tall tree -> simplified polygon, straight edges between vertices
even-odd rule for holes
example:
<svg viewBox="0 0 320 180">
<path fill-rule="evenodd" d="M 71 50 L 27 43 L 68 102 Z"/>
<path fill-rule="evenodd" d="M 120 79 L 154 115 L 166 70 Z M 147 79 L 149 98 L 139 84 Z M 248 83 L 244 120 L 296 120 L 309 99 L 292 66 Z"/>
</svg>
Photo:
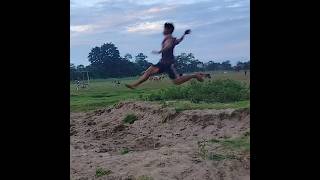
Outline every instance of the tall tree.
<svg viewBox="0 0 320 180">
<path fill-rule="evenodd" d="M 95 78 L 121 77 L 129 76 L 133 76 L 139 74 L 139 66 L 134 63 L 128 60 L 133 57 L 127 53 L 124 58 L 120 56 L 120 53 L 117 47 L 112 43 L 106 43 L 101 46 L 102 47 L 97 47 L 93 48 L 89 54 L 88 58 L 90 63 L 91 63 L 87 68 L 91 73 L 91 75 Z"/>
<path fill-rule="evenodd" d="M 146 60 L 147 56 L 142 53 L 140 53 L 136 56 L 135 57 L 135 63 L 140 67 L 140 71 L 144 71 L 145 70 L 151 65 L 153 64 L 151 63 Z"/>
<path fill-rule="evenodd" d="M 192 53 L 186 54 L 187 53 L 182 53 L 176 57 L 176 67 L 179 72 L 183 73 L 188 72 L 192 72 L 202 70 L 202 62 L 201 62 L 197 59 L 195 59 L 194 55 Z"/>
</svg>

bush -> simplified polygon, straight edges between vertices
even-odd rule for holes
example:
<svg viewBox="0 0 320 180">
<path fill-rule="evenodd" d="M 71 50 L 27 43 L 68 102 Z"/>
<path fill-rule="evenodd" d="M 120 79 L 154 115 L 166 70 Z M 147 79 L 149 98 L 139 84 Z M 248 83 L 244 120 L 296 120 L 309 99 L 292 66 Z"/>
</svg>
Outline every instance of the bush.
<svg viewBox="0 0 320 180">
<path fill-rule="evenodd" d="M 127 148 L 122 148 L 120 152 L 122 155 L 129 153 L 129 149 Z"/>
<path fill-rule="evenodd" d="M 134 121 L 138 120 L 137 119 L 136 115 L 132 114 L 128 114 L 123 120 L 124 124 L 125 123 L 133 124 L 134 122 Z"/>
<path fill-rule="evenodd" d="M 233 80 L 214 80 L 216 81 L 204 82 L 200 83 L 195 81 L 191 81 L 191 83 L 185 86 L 178 86 L 172 87 L 165 89 L 163 89 L 151 94 L 146 99 L 152 101 L 167 100 L 177 100 L 182 99 L 189 100 L 192 102 L 197 103 L 201 101 L 204 102 L 223 102 L 221 103 L 248 100 L 250 91 L 248 86 L 243 83 Z"/>
<path fill-rule="evenodd" d="M 97 178 L 102 176 L 111 174 L 113 172 L 110 170 L 105 170 L 101 168 L 98 168 L 96 171 L 96 176 Z"/>
</svg>

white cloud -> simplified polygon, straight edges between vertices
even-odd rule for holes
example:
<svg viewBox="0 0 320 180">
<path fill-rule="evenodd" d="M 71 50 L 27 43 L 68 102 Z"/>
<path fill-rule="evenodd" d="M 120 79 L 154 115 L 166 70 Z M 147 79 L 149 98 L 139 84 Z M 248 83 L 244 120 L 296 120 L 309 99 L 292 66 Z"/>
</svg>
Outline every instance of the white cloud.
<svg viewBox="0 0 320 180">
<path fill-rule="evenodd" d="M 155 7 L 148 9 L 145 11 L 143 12 L 148 13 L 157 13 L 165 11 L 174 9 L 176 7 L 173 6 L 169 7 L 171 6 L 167 7 Z"/>
<path fill-rule="evenodd" d="M 70 31 L 73 32 L 81 33 L 83 32 L 87 32 L 94 29 L 94 26 L 90 25 L 71 25 L 70 27 Z"/>
<path fill-rule="evenodd" d="M 207 8 L 211 11 L 217 11 L 221 9 L 223 7 L 219 6 L 216 6 L 212 7 Z"/>
<path fill-rule="evenodd" d="M 226 6 L 228 8 L 235 8 L 242 7 L 242 4 L 238 3 L 236 3 Z"/>
<path fill-rule="evenodd" d="M 133 32 L 137 32 L 152 33 L 158 32 L 162 30 L 163 26 L 163 24 L 166 22 L 164 21 L 157 21 L 153 22 L 145 22 L 137 24 L 130 26 L 128 26 L 126 30 L 131 33 Z"/>
<path fill-rule="evenodd" d="M 131 33 L 137 33 L 150 34 L 161 33 L 165 22 L 171 22 L 162 20 L 160 21 L 156 21 L 152 22 L 146 21 L 148 22 L 143 22 L 131 25 L 126 27 L 126 32 Z M 176 28 L 174 29 L 186 29 L 194 26 L 198 26 L 199 24 L 192 22 L 188 23 L 183 23 L 185 24 L 179 23 L 174 23 L 174 24 Z"/>
</svg>

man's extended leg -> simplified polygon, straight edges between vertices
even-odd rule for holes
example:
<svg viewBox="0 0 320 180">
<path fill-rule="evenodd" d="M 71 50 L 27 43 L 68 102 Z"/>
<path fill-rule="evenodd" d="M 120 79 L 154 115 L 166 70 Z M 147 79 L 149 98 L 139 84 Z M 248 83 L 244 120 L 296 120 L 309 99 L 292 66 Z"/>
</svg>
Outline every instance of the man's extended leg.
<svg viewBox="0 0 320 180">
<path fill-rule="evenodd" d="M 173 64 L 170 66 L 169 77 L 171 76 L 172 80 L 174 77 L 173 83 L 177 85 L 179 85 L 192 79 L 192 78 L 196 78 L 197 80 L 201 82 L 203 81 L 203 77 L 207 76 L 207 75 L 202 73 L 198 73 L 191 75 L 186 75 L 182 76 L 179 74 L 177 72 Z"/>
<path fill-rule="evenodd" d="M 192 79 L 195 78 L 199 81 L 201 82 L 203 81 L 203 77 L 206 75 L 202 73 L 195 73 L 197 74 L 189 75 L 184 75 L 177 78 L 173 80 L 173 83 L 177 85 L 179 85 Z"/>
<path fill-rule="evenodd" d="M 145 81 L 148 80 L 149 77 L 154 74 L 158 72 L 159 72 L 159 68 L 154 66 L 150 66 L 138 80 L 137 82 L 130 84 L 126 84 L 125 83 L 126 87 L 133 89 Z"/>
</svg>

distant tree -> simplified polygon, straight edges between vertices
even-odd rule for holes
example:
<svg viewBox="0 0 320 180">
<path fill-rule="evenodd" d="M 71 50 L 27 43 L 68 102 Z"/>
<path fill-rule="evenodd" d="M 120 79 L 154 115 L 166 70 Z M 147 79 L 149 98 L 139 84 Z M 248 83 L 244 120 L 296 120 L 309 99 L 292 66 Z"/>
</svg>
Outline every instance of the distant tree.
<svg viewBox="0 0 320 180">
<path fill-rule="evenodd" d="M 133 58 L 131 54 L 127 53 L 126 53 L 124 57 L 125 59 L 129 61 L 133 59 L 131 58 Z"/>
<path fill-rule="evenodd" d="M 79 71 L 81 71 L 85 70 L 85 66 L 83 65 L 78 65 L 76 69 Z"/>
<path fill-rule="evenodd" d="M 242 62 L 238 61 L 235 67 L 234 66 L 235 70 L 249 70 L 250 68 L 250 61 L 246 62 Z"/>
<path fill-rule="evenodd" d="M 70 79 L 71 81 L 75 80 L 76 76 L 76 68 L 74 64 L 72 62 L 70 65 Z"/>
<path fill-rule="evenodd" d="M 250 60 L 246 62 L 245 61 L 244 69 L 246 70 L 250 70 Z"/>
<path fill-rule="evenodd" d="M 220 63 L 217 63 L 213 61 L 209 61 L 206 65 L 206 70 L 212 71 L 219 70 L 221 69 L 218 69 L 222 66 L 221 65 Z"/>
<path fill-rule="evenodd" d="M 221 65 L 223 70 L 232 70 L 232 66 L 229 60 L 222 62 Z"/>
<path fill-rule="evenodd" d="M 126 56 L 126 58 L 124 58 L 120 57 L 120 53 L 117 47 L 112 43 L 106 43 L 101 46 L 102 47 L 97 47 L 93 48 L 89 54 L 88 58 L 90 63 L 91 63 L 88 68 L 92 72 L 91 74 L 96 78 L 120 77 L 122 77 L 134 75 L 139 73 L 138 69 L 134 63 L 130 62 L 127 58 L 131 57 L 130 56 Z"/>
<path fill-rule="evenodd" d="M 187 53 L 182 53 L 179 55 L 175 57 L 176 61 L 175 65 L 178 71 L 182 73 L 188 72 L 192 72 L 196 71 L 203 70 L 203 63 L 197 59 L 195 59 L 194 55 L 192 53 L 186 54 Z"/>
<path fill-rule="evenodd" d="M 136 56 L 135 57 L 135 63 L 140 67 L 140 71 L 146 70 L 151 64 L 152 66 L 152 63 L 151 63 L 146 60 L 147 56 L 142 53 L 140 53 Z"/>
</svg>

